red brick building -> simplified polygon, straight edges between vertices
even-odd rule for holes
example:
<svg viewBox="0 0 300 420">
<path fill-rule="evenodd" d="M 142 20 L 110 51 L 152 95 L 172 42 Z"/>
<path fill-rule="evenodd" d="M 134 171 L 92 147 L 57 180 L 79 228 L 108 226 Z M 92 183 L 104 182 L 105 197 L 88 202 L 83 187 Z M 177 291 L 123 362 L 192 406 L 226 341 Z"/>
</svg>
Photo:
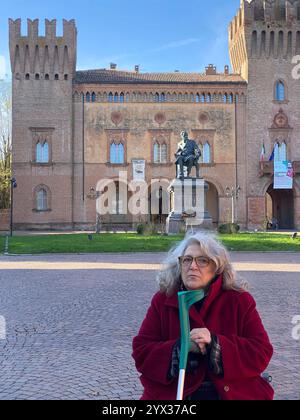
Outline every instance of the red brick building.
<svg viewBox="0 0 300 420">
<path fill-rule="evenodd" d="M 121 71 L 114 65 L 109 69 L 76 71 L 76 53 L 77 33 L 74 21 L 63 21 L 64 31 L 62 37 L 56 37 L 56 21 L 46 21 L 46 32 L 44 37 L 38 35 L 38 21 L 28 20 L 28 35 L 22 37 L 20 31 L 21 22 L 10 20 L 10 49 L 13 78 L 13 170 L 19 186 L 15 192 L 14 217 L 15 228 L 64 229 L 94 227 L 96 222 L 96 192 L 98 182 L 106 178 L 115 180 L 117 208 L 116 213 L 102 218 L 102 223 L 131 226 L 140 221 L 157 220 L 155 215 L 134 216 L 124 213 L 128 203 L 120 202 L 118 192 L 120 188 L 119 171 L 127 172 L 128 181 L 132 180 L 136 160 L 145 165 L 144 177 L 148 184 L 154 179 L 163 186 L 175 177 L 174 155 L 183 129 L 202 147 L 201 174 L 208 183 L 207 206 L 215 224 L 231 221 L 231 200 L 225 189 L 241 187 L 235 209 L 237 222 L 248 228 L 262 228 L 267 218 L 277 218 L 280 228 L 300 228 L 300 73 L 295 56 L 300 55 L 300 1 L 284 1 L 242 0 L 240 9 L 229 26 L 229 46 L 233 74 L 226 65 L 221 73 L 211 64 L 201 73 L 141 73 L 137 65 L 132 71 Z M 292 160 L 295 175 L 293 190 L 273 190 L 273 163 L 267 160 L 275 149 L 275 159 Z M 260 162 L 261 149 L 265 145 L 265 162 Z"/>
</svg>

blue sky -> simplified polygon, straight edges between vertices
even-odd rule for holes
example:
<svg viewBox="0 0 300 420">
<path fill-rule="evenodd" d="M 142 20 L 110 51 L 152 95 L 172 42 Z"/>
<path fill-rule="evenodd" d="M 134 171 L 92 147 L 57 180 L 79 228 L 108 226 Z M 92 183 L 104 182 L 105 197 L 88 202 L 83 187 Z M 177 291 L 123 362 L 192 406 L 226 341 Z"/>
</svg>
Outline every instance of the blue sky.
<svg viewBox="0 0 300 420">
<path fill-rule="evenodd" d="M 229 23 L 234 16 L 240 4 L 240 0 L 114 0 L 54 0 L 42 2 L 35 0 L 7 0 L 1 3 L 0 30 L 0 78 L 10 73 L 8 42 L 8 18 L 22 18 L 22 34 L 26 35 L 26 18 L 40 18 L 40 31 L 44 32 L 44 18 L 58 19 L 58 36 L 62 31 L 62 18 L 75 19 L 78 31 L 77 69 L 108 68 L 110 62 L 117 63 L 119 69 L 133 69 L 135 64 L 139 64 L 141 72 L 164 72 L 178 70 L 185 72 L 202 72 L 207 64 L 212 63 L 216 65 L 219 71 L 223 71 L 224 65 L 229 64 L 227 27 Z"/>
</svg>

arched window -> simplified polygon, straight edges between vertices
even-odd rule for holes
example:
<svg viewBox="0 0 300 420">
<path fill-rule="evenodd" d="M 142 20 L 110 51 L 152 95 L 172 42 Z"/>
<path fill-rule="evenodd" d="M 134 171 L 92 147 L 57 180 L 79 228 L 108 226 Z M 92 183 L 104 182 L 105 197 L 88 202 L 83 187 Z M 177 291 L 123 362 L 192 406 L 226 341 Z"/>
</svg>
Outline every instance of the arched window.
<svg viewBox="0 0 300 420">
<path fill-rule="evenodd" d="M 28 72 L 25 76 L 25 79 L 28 80 L 30 79 L 30 76 Z"/>
<path fill-rule="evenodd" d="M 161 95 L 161 99 L 160 100 L 161 102 L 165 102 L 165 95 L 163 92 Z"/>
<path fill-rule="evenodd" d="M 278 1 L 275 8 L 275 20 L 286 20 L 286 11 L 285 2 L 282 2 Z"/>
<path fill-rule="evenodd" d="M 261 41 L 260 54 L 263 55 L 265 54 L 266 50 L 266 31 L 262 31 L 261 34 Z"/>
<path fill-rule="evenodd" d="M 108 102 L 113 102 L 113 95 L 111 91 L 108 96 Z"/>
<path fill-rule="evenodd" d="M 259 4 L 255 4 L 254 13 L 254 18 L 256 21 L 259 20 L 263 21 L 264 19 L 264 11 L 263 4 L 257 5 Z"/>
<path fill-rule="evenodd" d="M 88 91 L 86 94 L 86 102 L 90 102 L 90 94 Z"/>
<path fill-rule="evenodd" d="M 55 74 L 55 80 L 59 80 L 59 74 Z"/>
<path fill-rule="evenodd" d="M 123 164 L 124 162 L 124 145 L 121 143 L 116 144 L 114 141 L 110 146 L 110 163 L 115 164 Z"/>
<path fill-rule="evenodd" d="M 229 103 L 233 103 L 234 101 L 234 99 L 233 101 L 234 97 L 232 93 L 229 95 Z"/>
<path fill-rule="evenodd" d="M 257 51 L 257 31 L 253 31 L 252 33 L 251 50 L 251 54 L 252 56 L 256 55 Z"/>
<path fill-rule="evenodd" d="M 115 93 L 114 97 L 114 101 L 115 103 L 119 101 L 119 98 L 118 93 Z"/>
<path fill-rule="evenodd" d="M 49 80 L 49 74 L 45 74 L 45 80 Z"/>
<path fill-rule="evenodd" d="M 163 163 L 167 163 L 167 146 L 166 144 L 162 144 L 161 147 L 161 162 Z"/>
<path fill-rule="evenodd" d="M 93 92 L 91 98 L 93 103 L 94 102 L 96 101 L 96 96 L 95 92 Z"/>
<path fill-rule="evenodd" d="M 292 53 L 292 31 L 289 31 L 288 34 L 288 39 L 287 52 L 290 56 Z"/>
<path fill-rule="evenodd" d="M 155 96 L 155 102 L 159 102 L 160 98 L 159 93 L 156 93 Z"/>
<path fill-rule="evenodd" d="M 277 142 L 274 147 L 274 161 L 281 161 L 280 156 L 280 150 L 278 142 Z"/>
<path fill-rule="evenodd" d="M 39 163 L 48 163 L 49 161 L 49 146 L 46 140 L 43 144 L 40 142 L 37 143 L 36 148 L 36 162 Z"/>
<path fill-rule="evenodd" d="M 110 146 L 110 163 L 116 163 L 117 159 L 117 145 L 114 143 L 113 142 Z"/>
<path fill-rule="evenodd" d="M 120 102 L 123 103 L 124 103 L 124 101 L 125 97 L 123 92 L 121 92 L 120 97 Z"/>
<path fill-rule="evenodd" d="M 211 153 L 210 146 L 208 142 L 206 142 L 203 147 L 203 163 L 210 163 L 211 161 Z"/>
<path fill-rule="evenodd" d="M 287 159 L 287 147 L 285 142 L 283 142 L 279 147 L 279 160 L 282 161 L 286 161 Z"/>
<path fill-rule="evenodd" d="M 65 74 L 64 76 L 64 80 L 68 80 L 68 74 Z"/>
<path fill-rule="evenodd" d="M 212 102 L 211 101 L 211 95 L 209 92 L 209 95 L 208 93 L 206 98 L 208 103 Z"/>
<path fill-rule="evenodd" d="M 285 86 L 283 82 L 281 81 L 277 81 L 276 84 L 276 101 L 284 101 L 285 99 Z"/>
<path fill-rule="evenodd" d="M 43 188 L 42 188 L 37 192 L 36 197 L 36 209 L 39 211 L 47 210 L 48 209 L 47 196 L 47 191 Z"/>
<path fill-rule="evenodd" d="M 223 102 L 226 103 L 227 101 L 227 94 L 224 94 L 223 97 Z"/>
<path fill-rule="evenodd" d="M 282 55 L 284 47 L 284 35 L 283 31 L 279 31 L 278 36 L 278 54 L 281 55 Z"/>
<path fill-rule="evenodd" d="M 269 51 L 270 56 L 273 56 L 274 52 L 275 40 L 275 35 L 274 31 L 271 31 L 270 34 Z"/>
<path fill-rule="evenodd" d="M 42 160 L 42 146 L 39 141 L 36 146 L 36 162 L 41 162 Z"/>
<path fill-rule="evenodd" d="M 154 163 L 159 163 L 160 147 L 159 143 L 155 143 L 154 146 Z"/>
<path fill-rule="evenodd" d="M 40 78 L 39 74 L 37 72 L 35 75 L 35 80 L 39 80 Z"/>
<path fill-rule="evenodd" d="M 201 152 L 201 155 L 199 159 L 199 163 L 203 163 L 203 147 L 201 143 L 198 143 L 198 146 Z"/>
</svg>

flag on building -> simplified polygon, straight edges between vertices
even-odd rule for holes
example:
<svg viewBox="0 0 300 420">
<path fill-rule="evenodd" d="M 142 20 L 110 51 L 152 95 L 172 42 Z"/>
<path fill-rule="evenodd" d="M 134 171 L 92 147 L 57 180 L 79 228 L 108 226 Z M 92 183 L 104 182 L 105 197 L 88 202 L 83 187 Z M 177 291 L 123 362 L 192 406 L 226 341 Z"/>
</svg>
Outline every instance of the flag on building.
<svg viewBox="0 0 300 420">
<path fill-rule="evenodd" d="M 264 143 L 261 150 L 260 159 L 261 160 L 259 161 L 264 162 L 265 158 L 265 148 Z"/>
<path fill-rule="evenodd" d="M 269 158 L 269 161 L 274 161 L 275 151 L 275 146 L 274 146 L 271 154 Z"/>
</svg>

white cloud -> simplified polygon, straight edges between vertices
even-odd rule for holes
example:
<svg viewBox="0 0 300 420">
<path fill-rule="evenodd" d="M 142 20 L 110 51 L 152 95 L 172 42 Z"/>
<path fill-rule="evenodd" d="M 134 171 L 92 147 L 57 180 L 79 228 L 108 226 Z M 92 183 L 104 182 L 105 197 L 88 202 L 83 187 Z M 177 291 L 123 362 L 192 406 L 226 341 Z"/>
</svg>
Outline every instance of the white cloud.
<svg viewBox="0 0 300 420">
<path fill-rule="evenodd" d="M 189 45 L 193 43 L 201 42 L 200 41 L 200 39 L 196 38 L 189 38 L 187 39 L 181 40 L 172 42 L 150 50 L 152 52 L 157 52 L 166 50 L 171 49 L 177 48 Z"/>
<path fill-rule="evenodd" d="M 0 55 L 0 79 L 4 79 L 6 74 L 6 61 L 4 56 Z"/>
</svg>

